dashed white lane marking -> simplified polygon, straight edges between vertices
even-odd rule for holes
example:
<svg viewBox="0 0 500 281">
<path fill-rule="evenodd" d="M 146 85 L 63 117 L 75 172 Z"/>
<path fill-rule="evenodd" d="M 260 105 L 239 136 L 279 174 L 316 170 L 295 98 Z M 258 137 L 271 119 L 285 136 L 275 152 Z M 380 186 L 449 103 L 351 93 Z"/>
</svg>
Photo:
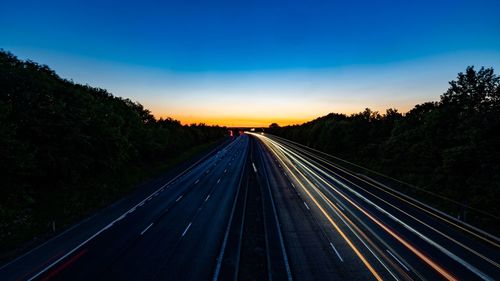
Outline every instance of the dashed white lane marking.
<svg viewBox="0 0 500 281">
<path fill-rule="evenodd" d="M 332 243 L 330 241 L 330 245 L 340 260 L 342 263 L 343 261 L 343 260 L 339 253 Z"/>
<path fill-rule="evenodd" d="M 220 183 L 221 179 L 220 178 L 217 180 L 217 184 Z"/>
<path fill-rule="evenodd" d="M 207 199 L 209 199 L 211 195 L 209 193 L 208 195 L 204 201 L 205 201 L 205 202 L 209 200 Z"/>
<path fill-rule="evenodd" d="M 187 232 L 189 229 L 192 223 L 190 222 L 182 234 L 181 237 L 184 237 Z"/>
<path fill-rule="evenodd" d="M 176 200 L 175 202 L 178 202 L 183 196 L 184 195 L 180 195 Z"/>
<path fill-rule="evenodd" d="M 310 209 L 306 202 L 303 202 L 305 206 L 309 211 Z"/>
<path fill-rule="evenodd" d="M 255 173 L 257 173 L 257 169 L 254 163 L 252 161 L 252 165 Z"/>
<path fill-rule="evenodd" d="M 291 184 L 294 189 L 295 187 L 295 186 L 292 182 Z"/>
<path fill-rule="evenodd" d="M 34 280 L 58 263 L 65 259 L 90 241 L 111 227 L 116 223 L 123 219 L 127 216 L 128 212 L 125 212 L 120 216 L 100 230 L 95 233 L 84 241 L 56 260 L 42 269 L 32 276 L 31 276 L 30 280 Z M 191 173 L 190 169 L 202 161 L 203 157 L 179 175 L 172 179 L 167 183 L 162 186 L 160 191 L 163 191 L 164 188 L 168 189 L 171 184 L 179 182 L 183 178 L 187 175 Z M 148 201 L 152 199 L 151 195 L 144 199 L 139 203 L 135 206 L 142 206 Z M 216 152 L 219 153 L 220 151 Z"/>
<path fill-rule="evenodd" d="M 194 182 L 195 186 L 199 181 L 199 179 L 198 179 Z"/>
<path fill-rule="evenodd" d="M 387 249 L 385 250 L 401 265 L 406 271 L 410 271 L 398 258 Z"/>
<path fill-rule="evenodd" d="M 141 235 L 143 235 L 152 225 L 153 227 L 153 223 L 152 223 L 144 229 L 140 234 Z"/>
<path fill-rule="evenodd" d="M 227 169 L 225 169 L 224 172 L 225 174 L 227 171 Z"/>
</svg>

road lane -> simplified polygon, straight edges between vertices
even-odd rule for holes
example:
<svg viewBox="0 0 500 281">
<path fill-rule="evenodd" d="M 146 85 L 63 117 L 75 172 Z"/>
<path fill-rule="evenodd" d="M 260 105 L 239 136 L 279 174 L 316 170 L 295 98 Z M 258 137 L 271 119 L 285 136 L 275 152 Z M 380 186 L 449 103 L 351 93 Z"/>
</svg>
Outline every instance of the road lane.
<svg viewBox="0 0 500 281">
<path fill-rule="evenodd" d="M 345 280 L 347 276 L 343 276 L 339 273 L 336 261 L 328 248 L 328 239 L 322 233 L 321 227 L 316 221 L 310 212 L 304 208 L 303 202 L 290 184 L 290 182 L 283 174 L 282 170 L 274 163 L 270 159 L 268 152 L 259 144 L 259 150 L 261 157 L 260 170 L 265 170 L 268 175 L 269 181 L 278 211 L 285 245 L 288 254 L 292 275 L 295 280 Z"/>
<path fill-rule="evenodd" d="M 405 235 L 411 236 L 415 235 L 428 242 L 420 245 L 422 248 L 426 248 L 429 253 L 434 251 L 433 255 L 440 260 L 452 259 L 452 263 L 460 263 L 459 267 L 453 266 L 462 275 L 467 276 L 467 271 L 472 271 L 478 277 L 484 279 L 488 279 L 498 271 L 498 263 L 494 261 L 498 259 L 498 248 L 493 244 L 489 243 L 481 244 L 466 236 L 460 231 L 455 231 L 458 229 L 462 230 L 462 228 L 453 229 L 448 225 L 443 225 L 435 221 L 435 216 L 424 215 L 420 214 L 420 219 L 412 211 L 413 205 L 407 206 L 401 206 L 401 202 L 391 203 L 387 202 L 392 198 L 384 199 L 388 196 L 379 196 L 368 191 L 364 188 L 343 176 L 333 172 L 337 179 L 333 181 L 345 187 L 345 182 L 349 185 L 348 189 L 354 188 L 353 192 L 360 198 L 367 202 L 371 201 L 370 205 L 378 207 L 374 212 L 382 211 L 381 216 L 388 215 L 390 219 L 386 222 L 402 232 L 411 232 Z M 467 255 L 463 255 L 465 251 L 461 251 L 456 254 L 446 249 L 454 249 L 458 246 L 472 254 L 472 259 Z M 429 230 L 435 233 L 432 237 L 427 234 Z M 396 218 L 393 214 L 397 214 L 401 218 Z M 344 180 L 344 183 L 338 181 L 338 179 Z M 428 248 L 428 244 L 432 245 L 432 248 Z M 439 249 L 439 253 L 434 250 Z M 484 269 L 477 268 L 482 266 Z M 395 205 L 399 203 L 400 207 Z M 474 234 L 473 238 L 477 238 Z"/>
<path fill-rule="evenodd" d="M 241 172 L 242 159 L 247 145 L 247 139 L 244 135 L 236 140 L 218 154 L 197 166 L 184 176 L 165 187 L 163 191 L 147 200 L 141 207 L 137 206 L 134 210 L 103 233 L 85 245 L 86 254 L 70 266 L 57 274 L 51 279 L 75 280 L 144 279 L 161 278 L 172 264 L 173 256 L 187 257 L 174 260 L 178 262 L 197 263 L 199 271 L 187 270 L 184 276 L 174 277 L 178 280 L 185 280 L 192 276 L 193 280 L 211 270 L 215 259 L 217 245 L 222 241 L 218 225 L 226 224 L 228 206 L 232 201 L 237 185 L 235 180 Z M 198 244 L 208 238 L 213 245 L 209 250 Z M 189 247 L 198 246 L 197 250 L 185 249 L 187 244 Z M 191 239 L 193 233 L 200 237 Z M 205 201 L 208 195 L 214 199 Z M 183 240 L 189 240 L 194 242 L 182 243 Z M 210 255 L 214 258 L 202 259 Z"/>
<path fill-rule="evenodd" d="M 5 264 L 0 266 L 0 280 L 27 280 L 60 259 L 64 258 L 72 250 L 83 243 L 108 227 L 118 218 L 135 206 L 139 204 L 153 193 L 163 188 L 166 184 L 182 176 L 196 166 L 208 160 L 230 143 L 233 138 L 229 138 L 211 151 L 196 157 L 183 163 L 157 178 L 147 181 L 139 186 L 132 193 L 81 221 L 54 237 L 13 260 Z"/>
<path fill-rule="evenodd" d="M 305 191 L 311 193 L 312 199 L 324 201 L 322 208 L 353 228 L 352 233 L 358 232 L 362 237 L 358 240 L 372 245 L 373 255 L 385 260 L 389 271 L 394 267 L 394 275 L 399 278 L 399 273 L 406 272 L 413 278 L 420 279 L 425 277 L 433 279 L 439 277 L 451 280 L 464 278 L 468 280 L 482 279 L 489 280 L 499 275 L 498 267 L 499 253 L 495 237 L 479 232 L 470 233 L 473 229 L 449 218 L 414 200 L 406 198 L 394 191 L 388 191 L 386 187 L 375 186 L 372 182 L 362 178 L 351 172 L 328 161 L 307 149 L 273 136 L 269 137 L 255 134 L 284 166 L 288 166 L 289 177 L 297 177 L 297 180 L 305 182 Z"/>
</svg>

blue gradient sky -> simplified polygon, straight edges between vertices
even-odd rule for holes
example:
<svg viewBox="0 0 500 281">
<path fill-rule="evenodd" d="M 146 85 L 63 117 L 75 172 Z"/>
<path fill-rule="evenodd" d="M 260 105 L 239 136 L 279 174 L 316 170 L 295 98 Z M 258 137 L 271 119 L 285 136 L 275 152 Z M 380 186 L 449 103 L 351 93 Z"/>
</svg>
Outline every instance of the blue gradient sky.
<svg viewBox="0 0 500 281">
<path fill-rule="evenodd" d="M 3 1 L 0 22 L 0 46 L 24 59 L 29 58 L 52 67 L 64 78 L 108 89 L 115 95 L 127 97 L 140 102 L 157 116 L 172 116 L 186 123 L 203 121 L 225 125 L 267 125 L 271 122 L 286 124 L 300 122 L 332 112 L 354 113 L 368 107 L 381 111 L 393 106 L 404 112 L 417 103 L 438 99 L 451 80 L 468 65 L 500 67 L 500 1 L 234 1 L 128 1 L 102 3 L 97 1 Z"/>
</svg>

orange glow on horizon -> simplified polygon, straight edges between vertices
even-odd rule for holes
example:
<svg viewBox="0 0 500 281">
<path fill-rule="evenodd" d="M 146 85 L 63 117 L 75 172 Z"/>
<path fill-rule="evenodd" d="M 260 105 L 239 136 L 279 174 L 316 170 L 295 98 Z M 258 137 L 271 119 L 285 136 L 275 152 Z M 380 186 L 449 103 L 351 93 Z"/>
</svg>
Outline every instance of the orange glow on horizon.
<svg viewBox="0 0 500 281">
<path fill-rule="evenodd" d="M 243 116 L 239 117 L 235 116 L 196 116 L 172 114 L 154 114 L 155 118 L 167 118 L 169 117 L 179 121 L 184 125 L 203 123 L 207 125 L 216 125 L 228 127 L 269 127 L 269 124 L 276 123 L 280 126 L 296 125 L 300 125 L 326 115 L 330 112 L 318 113 L 314 115 L 297 118 L 293 118 L 265 116 L 255 116 L 257 117 Z M 348 115 L 363 111 L 359 111 L 354 111 L 347 113 L 342 113 Z M 406 111 L 400 111 L 401 113 L 405 113 Z M 379 113 L 383 114 L 384 110 Z"/>
<path fill-rule="evenodd" d="M 280 117 L 278 118 L 262 116 L 264 117 L 250 117 L 246 116 L 238 117 L 224 116 L 220 117 L 202 116 L 187 116 L 171 114 L 155 114 L 155 118 L 165 118 L 170 117 L 174 119 L 179 120 L 183 125 L 197 123 L 203 123 L 207 125 L 216 125 L 230 127 L 269 127 L 270 124 L 275 123 L 279 124 L 281 126 L 300 124 L 310 121 L 323 115 L 319 115 L 315 117 L 293 118 L 288 118 Z"/>
<path fill-rule="evenodd" d="M 157 104 L 151 104 L 152 114 L 157 118 L 165 118 L 169 117 L 179 121 L 184 125 L 203 123 L 207 125 L 216 125 L 230 127 L 269 127 L 270 124 L 276 123 L 280 126 L 299 125 L 329 114 L 330 113 L 337 113 L 349 115 L 361 112 L 366 108 L 363 106 L 349 104 L 345 105 L 332 106 L 327 104 L 312 106 L 307 106 L 305 102 L 302 109 L 300 104 L 290 108 L 278 105 L 268 104 L 261 106 L 250 105 L 246 106 L 239 105 L 223 106 L 218 105 L 214 106 L 210 104 L 190 107 L 171 108 L 163 107 Z M 403 109 L 398 112 L 404 113 L 413 107 L 406 105 L 402 105 L 395 108 Z M 385 109 L 371 106 L 371 109 L 382 114 L 385 113 Z"/>
</svg>

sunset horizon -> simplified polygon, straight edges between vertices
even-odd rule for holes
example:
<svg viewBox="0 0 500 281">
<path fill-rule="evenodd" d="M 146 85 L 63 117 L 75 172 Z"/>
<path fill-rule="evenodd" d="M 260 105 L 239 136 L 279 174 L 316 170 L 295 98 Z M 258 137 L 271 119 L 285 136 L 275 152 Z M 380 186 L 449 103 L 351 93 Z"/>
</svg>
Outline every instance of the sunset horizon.
<svg viewBox="0 0 500 281">
<path fill-rule="evenodd" d="M 24 60 L 29 59 L 49 66 L 64 79 L 105 89 L 114 95 L 140 103 L 157 117 L 172 117 L 186 124 L 195 122 L 228 126 L 266 126 L 273 122 L 283 125 L 302 123 L 332 112 L 350 114 L 369 108 L 382 113 L 390 107 L 405 112 L 421 102 L 437 101 L 457 74 L 469 66 L 500 67 L 500 40 L 496 35 L 500 22 L 491 9 L 468 2 L 411 4 L 411 9 L 395 0 L 386 8 L 375 3 L 365 2 L 360 9 L 357 3 L 327 3 L 308 5 L 299 1 L 285 5 L 260 1 L 252 3 L 198 3 L 195 8 L 187 3 L 153 3 L 138 5 L 126 1 L 120 5 L 102 4 L 100 9 L 93 9 L 91 4 L 73 4 L 72 15 L 58 12 L 56 3 L 33 3 L 33 9 L 25 12 L 14 2 L 7 3 L 8 13 L 0 21 L 5 28 L 0 29 L 0 47 Z"/>
<path fill-rule="evenodd" d="M 146 0 L 24 1 L 4 0 L 0 20 L 0 248 L 0 281 L 177 280 L 218 281 L 429 280 L 493 280 L 500 276 L 500 0 L 342 1 L 316 0 L 174 0 L 162 1 Z"/>
<path fill-rule="evenodd" d="M 489 67 L 500 65 L 500 52 L 485 52 L 453 53 L 446 55 L 390 63 L 379 66 L 349 66 L 333 68 L 240 71 L 232 73 L 224 72 L 174 72 L 142 67 L 138 70 L 124 65 L 105 62 L 96 62 L 98 69 L 103 69 L 109 77 L 93 71 L 95 65 L 90 61 L 44 51 L 37 53 L 27 49 L 10 48 L 4 50 L 13 52 L 22 59 L 35 60 L 52 68 L 62 78 L 79 83 L 105 89 L 116 96 L 130 99 L 143 105 L 157 118 L 172 118 L 178 120 L 183 124 L 202 123 L 230 127 L 266 127 L 273 122 L 283 126 L 301 124 L 331 113 L 336 113 L 349 115 L 361 112 L 366 108 L 383 113 L 391 107 L 404 114 L 418 104 L 438 100 L 448 87 L 448 82 L 454 79 L 466 66 Z M 82 67 L 76 69 L 67 64 L 68 60 L 76 63 L 80 62 Z"/>
</svg>

